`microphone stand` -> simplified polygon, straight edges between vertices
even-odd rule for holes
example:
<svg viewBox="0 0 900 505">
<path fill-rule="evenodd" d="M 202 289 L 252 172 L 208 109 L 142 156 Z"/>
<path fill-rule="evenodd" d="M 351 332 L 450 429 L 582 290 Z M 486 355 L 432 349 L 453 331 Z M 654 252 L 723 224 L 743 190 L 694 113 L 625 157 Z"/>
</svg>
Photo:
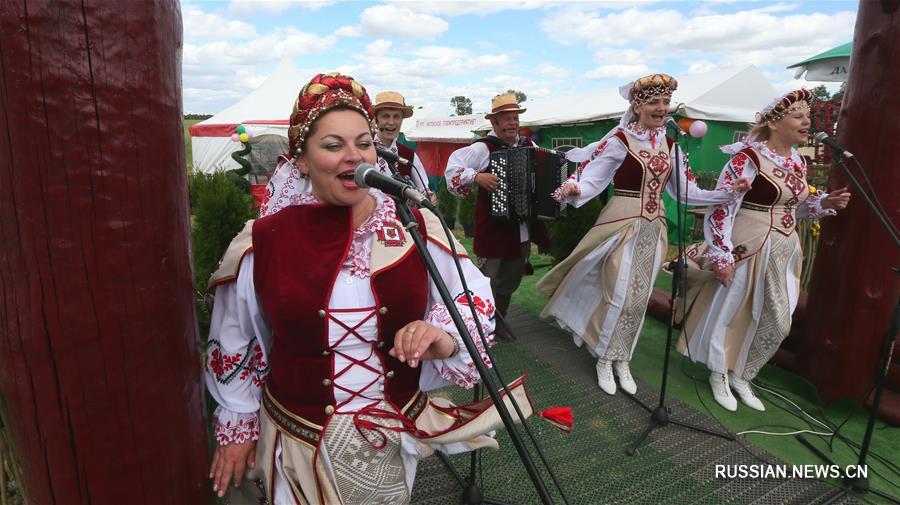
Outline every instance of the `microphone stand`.
<svg viewBox="0 0 900 505">
<path fill-rule="evenodd" d="M 845 475 L 842 470 L 842 488 L 823 505 L 830 505 L 851 491 L 863 494 L 872 493 L 892 502 L 900 504 L 900 499 L 880 490 L 870 487 L 867 473 L 861 476 L 858 471 L 862 468 L 867 468 L 866 462 L 873 433 L 875 422 L 888 369 L 891 359 L 895 337 L 900 329 L 900 297 L 893 312 L 890 324 L 882 345 L 879 365 L 875 372 L 875 390 L 872 405 L 869 411 L 866 430 L 863 439 L 857 464 L 857 475 L 853 477 Z M 858 179 L 854 176 L 846 165 L 840 152 L 832 146 L 834 155 L 845 174 L 868 206 L 891 237 L 897 247 L 900 247 L 900 241 L 893 225 L 865 191 Z M 833 460 L 803 437 L 798 434 L 797 439 L 824 461 L 831 465 L 836 466 Z M 900 267 L 891 267 L 895 274 L 900 274 Z M 863 167 L 857 162 L 861 172 Z"/>
<path fill-rule="evenodd" d="M 491 398 L 517 452 L 543 504 L 552 504 L 553 502 L 543 478 L 537 469 L 491 376 L 460 315 L 453 298 L 449 292 L 428 250 L 424 240 L 418 230 L 418 223 L 405 200 L 391 196 L 396 204 L 398 217 L 412 239 L 448 311 L 479 374 L 481 381 Z M 485 503 L 481 498 L 481 494 L 474 481 L 474 466 L 469 484 L 465 488 L 464 499 L 473 499 L 478 501 L 465 503 Z M 436 451 L 443 463 L 455 471 L 446 456 L 441 451 Z M 392 162 L 387 164 L 395 177 L 399 176 Z M 462 486 L 463 480 L 459 475 L 454 475 Z M 473 465 L 476 459 L 474 450 L 472 454 Z M 507 395 L 514 404 L 513 395 Z M 479 395 L 476 391 L 476 401 Z"/>
<path fill-rule="evenodd" d="M 683 287 L 684 277 L 687 265 L 684 260 L 684 244 L 682 220 L 683 209 L 682 205 L 681 170 L 680 131 L 675 130 L 675 165 L 676 175 L 675 179 L 676 199 L 677 231 L 677 258 L 671 262 L 673 274 L 672 288 L 670 299 L 670 315 L 668 323 L 666 344 L 664 354 L 662 377 L 657 407 L 652 408 L 633 395 L 625 394 L 651 414 L 649 424 L 645 429 L 626 450 L 626 454 L 632 456 L 636 454 L 638 449 L 654 429 L 664 427 L 671 423 L 685 428 L 730 440 L 736 439 L 731 433 L 723 433 L 670 418 L 670 409 L 666 406 L 665 401 L 667 386 L 667 379 L 676 313 L 676 300 Z"/>
</svg>

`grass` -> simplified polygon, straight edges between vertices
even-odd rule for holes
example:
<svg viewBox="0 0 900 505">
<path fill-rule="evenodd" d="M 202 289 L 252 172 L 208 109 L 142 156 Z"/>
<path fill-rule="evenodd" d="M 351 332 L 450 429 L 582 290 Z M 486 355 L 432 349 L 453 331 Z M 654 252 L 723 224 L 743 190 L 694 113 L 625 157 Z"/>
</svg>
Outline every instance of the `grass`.
<svg viewBox="0 0 900 505">
<path fill-rule="evenodd" d="M 724 410 L 715 403 L 708 385 L 708 373 L 704 366 L 690 362 L 687 358 L 672 350 L 667 385 L 667 394 L 712 417 L 726 429 L 735 433 L 752 430 L 784 433 L 800 430 L 827 432 L 831 430 L 815 423 L 784 401 L 765 391 L 758 391 L 767 408 L 766 412 L 758 412 L 743 406 L 733 413 Z M 775 391 L 788 398 L 806 412 L 821 420 L 828 420 L 832 426 L 844 423 L 838 432 L 853 442 L 862 442 L 869 412 L 850 399 L 843 399 L 824 406 L 814 386 L 803 377 L 770 364 L 764 367 L 755 382 Z M 891 495 L 900 496 L 900 474 L 876 459 L 880 457 L 896 465 L 900 458 L 900 429 L 877 420 L 868 459 L 870 485 Z M 633 375 L 659 389 L 667 335 L 667 325 L 647 316 L 631 364 Z M 747 434 L 741 438 L 792 465 L 824 464 L 792 435 L 783 436 Z M 533 286 L 550 268 L 551 257 L 532 254 L 531 262 L 535 267 L 535 274 L 524 278 L 512 301 L 533 313 L 540 314 L 547 301 Z M 856 465 L 859 450 L 839 438 L 806 434 L 805 438 L 831 457 L 839 466 Z M 663 271 L 657 276 L 656 287 L 667 291 L 671 289 L 671 275 Z M 458 234 L 464 246 L 471 252 L 471 240 Z M 572 345 L 572 352 L 587 352 Z M 680 336 L 676 330 L 673 341 Z"/>
</svg>

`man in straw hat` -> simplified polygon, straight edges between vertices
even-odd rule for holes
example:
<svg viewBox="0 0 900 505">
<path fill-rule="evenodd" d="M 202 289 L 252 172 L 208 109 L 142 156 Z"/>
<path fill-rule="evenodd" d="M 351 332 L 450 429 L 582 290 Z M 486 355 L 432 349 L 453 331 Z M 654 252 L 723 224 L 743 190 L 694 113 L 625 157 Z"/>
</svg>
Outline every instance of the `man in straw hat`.
<svg viewBox="0 0 900 505">
<path fill-rule="evenodd" d="M 477 196 L 473 250 L 478 257 L 480 270 L 490 279 L 497 310 L 502 316 L 506 315 L 513 292 L 518 288 L 525 270 L 532 240 L 541 246 L 549 246 L 549 236 L 544 225 L 538 221 L 516 222 L 491 217 L 489 193 L 496 191 L 500 184 L 499 178 L 488 171 L 490 154 L 495 151 L 512 147 L 535 146 L 531 139 L 519 136 L 519 115 L 527 110 L 519 106 L 515 93 L 506 93 L 495 96 L 492 100 L 492 111 L 484 116 L 491 122 L 492 131 L 485 137 L 474 142 L 469 146 L 454 151 L 449 158 L 445 173 L 448 190 L 457 196 L 466 197 L 476 185 L 480 188 Z M 497 335 L 510 341 L 513 337 L 499 325 Z"/>
<path fill-rule="evenodd" d="M 398 163 L 396 168 L 398 172 L 410 178 L 417 189 L 433 198 L 433 194 L 429 190 L 426 170 L 412 148 L 397 142 L 397 138 L 400 133 L 403 120 L 413 115 L 413 107 L 405 105 L 405 99 L 400 93 L 393 91 L 384 91 L 376 95 L 376 100 L 373 106 L 377 130 L 375 138 L 376 145 L 402 158 L 409 160 L 411 164 Z M 378 162 L 379 169 L 386 174 L 390 174 L 390 170 L 386 161 L 379 157 Z"/>
</svg>

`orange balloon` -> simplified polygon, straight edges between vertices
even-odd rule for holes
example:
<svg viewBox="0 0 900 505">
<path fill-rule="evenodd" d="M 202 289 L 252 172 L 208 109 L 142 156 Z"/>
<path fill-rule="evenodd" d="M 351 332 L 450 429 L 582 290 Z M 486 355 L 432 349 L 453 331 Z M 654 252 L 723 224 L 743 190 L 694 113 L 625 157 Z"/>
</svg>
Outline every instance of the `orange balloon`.
<svg viewBox="0 0 900 505">
<path fill-rule="evenodd" d="M 697 120 L 691 118 L 683 117 L 677 121 L 678 126 L 684 131 L 687 132 L 689 129 L 692 123 Z"/>
</svg>

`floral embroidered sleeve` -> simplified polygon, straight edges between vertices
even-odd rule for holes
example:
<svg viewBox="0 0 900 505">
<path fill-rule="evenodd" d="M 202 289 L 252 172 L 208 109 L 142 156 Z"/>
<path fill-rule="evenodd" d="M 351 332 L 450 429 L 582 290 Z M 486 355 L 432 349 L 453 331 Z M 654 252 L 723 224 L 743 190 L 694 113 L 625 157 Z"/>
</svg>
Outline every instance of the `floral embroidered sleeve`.
<svg viewBox="0 0 900 505">
<path fill-rule="evenodd" d="M 487 146 L 482 142 L 476 142 L 468 146 L 457 150 L 450 155 L 445 172 L 446 183 L 449 192 L 460 197 L 465 197 L 473 190 L 475 183 L 475 176 L 488 168 L 489 154 Z"/>
<path fill-rule="evenodd" d="M 268 349 L 271 343 L 271 334 L 258 305 L 253 284 L 253 256 L 250 252 L 242 261 L 237 281 L 219 286 L 216 290 L 205 362 L 205 380 L 210 393 L 219 405 L 214 414 L 216 423 L 215 436 L 220 445 L 257 440 L 259 435 L 259 400 L 269 370 L 268 359 Z"/>
<path fill-rule="evenodd" d="M 810 194 L 804 202 L 799 205 L 796 211 L 798 218 L 804 219 L 817 220 L 827 216 L 833 216 L 837 214 L 836 209 L 826 209 L 820 204 L 828 195 L 828 193 L 814 193 L 811 190 Z"/>
<path fill-rule="evenodd" d="M 680 157 L 680 165 L 681 171 L 677 174 L 682 196 L 682 201 L 685 205 L 702 206 L 721 204 L 726 204 L 734 200 L 737 192 L 732 189 L 733 179 L 717 186 L 716 191 L 704 190 L 697 186 L 695 177 L 686 154 L 679 148 L 676 152 Z M 666 191 L 672 198 L 676 198 L 676 178 L 671 176 L 666 186 Z M 670 159 L 675 161 L 676 151 L 674 146 L 670 153 Z M 676 169 L 674 165 L 672 175 L 676 175 Z"/>
<path fill-rule="evenodd" d="M 743 193 L 735 193 L 734 200 L 729 203 L 708 206 L 704 220 L 704 234 L 708 247 L 705 255 L 707 260 L 721 267 L 725 267 L 734 263 L 733 246 L 731 239 L 731 232 L 734 220 L 743 200 Z M 734 181 L 741 177 L 746 177 L 752 182 L 756 174 L 756 168 L 752 161 L 744 153 L 738 153 L 732 157 L 720 174 L 716 188 L 730 188 Z"/>
<path fill-rule="evenodd" d="M 592 143 L 584 148 L 570 150 L 567 154 L 567 159 L 579 163 L 577 169 L 562 186 L 551 195 L 561 203 L 566 203 L 575 207 L 581 207 L 606 189 L 612 181 L 616 172 L 621 165 L 627 152 L 621 142 L 611 137 L 604 140 Z M 579 196 L 562 197 L 562 187 L 573 182 L 582 192 Z"/>
<path fill-rule="evenodd" d="M 493 347 L 494 341 L 495 306 L 489 279 L 482 274 L 468 258 L 461 257 L 460 261 L 472 299 L 475 305 L 474 311 L 470 307 L 450 253 L 441 246 L 429 242 L 428 247 L 454 301 L 456 307 L 466 325 L 467 332 L 479 350 L 480 354 L 486 365 L 492 366 L 477 330 L 473 311 L 481 324 L 488 345 Z M 423 364 L 420 380 L 420 389 L 426 391 L 452 384 L 467 388 L 473 387 L 481 379 L 446 306 L 442 301 L 434 283 L 429 281 L 429 311 L 424 320 L 434 326 L 447 332 L 456 339 L 460 349 L 456 355 L 446 359 L 429 361 Z"/>
</svg>

